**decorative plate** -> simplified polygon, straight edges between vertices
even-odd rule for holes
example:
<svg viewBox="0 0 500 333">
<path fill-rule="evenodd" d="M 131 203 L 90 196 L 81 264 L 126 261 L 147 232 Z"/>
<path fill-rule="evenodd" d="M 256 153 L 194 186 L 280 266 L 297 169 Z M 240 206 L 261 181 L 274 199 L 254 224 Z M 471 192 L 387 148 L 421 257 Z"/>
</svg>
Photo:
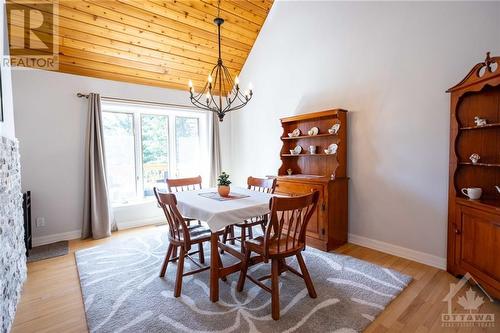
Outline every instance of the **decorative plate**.
<svg viewBox="0 0 500 333">
<path fill-rule="evenodd" d="M 296 137 L 300 136 L 301 132 L 299 128 L 297 128 L 292 132 L 292 136 L 295 137 Z"/>
<path fill-rule="evenodd" d="M 295 154 L 297 154 L 297 155 L 301 153 L 302 149 L 303 148 L 299 145 L 297 145 L 294 149 Z"/>
<path fill-rule="evenodd" d="M 334 143 L 330 145 L 329 145 L 328 149 L 330 153 L 331 154 L 335 154 L 338 148 L 338 145 Z"/>
<path fill-rule="evenodd" d="M 314 136 L 318 134 L 319 133 L 319 129 L 316 127 L 311 128 L 308 132 L 309 137 L 310 136 Z"/>
<path fill-rule="evenodd" d="M 338 123 L 335 124 L 327 131 L 331 134 L 337 134 L 340 128 L 340 124 Z"/>
</svg>

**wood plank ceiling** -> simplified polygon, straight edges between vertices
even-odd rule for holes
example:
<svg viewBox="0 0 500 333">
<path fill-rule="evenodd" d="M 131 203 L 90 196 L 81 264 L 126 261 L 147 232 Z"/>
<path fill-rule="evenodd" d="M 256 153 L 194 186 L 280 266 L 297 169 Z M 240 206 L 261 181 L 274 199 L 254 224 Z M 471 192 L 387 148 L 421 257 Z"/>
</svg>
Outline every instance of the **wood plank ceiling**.
<svg viewBox="0 0 500 333">
<path fill-rule="evenodd" d="M 162 87 L 187 90 L 187 81 L 192 80 L 196 89 L 202 87 L 218 58 L 217 29 L 213 21 L 217 14 L 217 0 L 172 0 L 168 1 L 154 0 L 81 0 L 75 1 L 59 0 L 58 20 L 59 68 L 60 72 Z M 220 5 L 221 9 L 221 16 L 225 21 L 222 27 L 222 59 L 233 76 L 239 73 L 272 6 L 273 0 L 222 0 Z M 37 3 L 45 3 L 47 0 L 37 0 L 27 3 L 20 0 L 14 0 L 12 3 L 33 8 L 42 9 Z M 48 32 L 40 35 L 43 41 L 52 41 L 52 37 Z M 22 24 L 14 21 L 10 25 Z"/>
</svg>

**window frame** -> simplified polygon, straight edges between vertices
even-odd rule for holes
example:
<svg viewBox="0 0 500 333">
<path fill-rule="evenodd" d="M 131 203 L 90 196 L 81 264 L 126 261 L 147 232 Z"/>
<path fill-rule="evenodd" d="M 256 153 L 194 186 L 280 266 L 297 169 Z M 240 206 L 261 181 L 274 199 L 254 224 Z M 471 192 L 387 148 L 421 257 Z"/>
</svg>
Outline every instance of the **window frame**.
<svg viewBox="0 0 500 333">
<path fill-rule="evenodd" d="M 192 109 L 184 109 L 172 107 L 123 102 L 109 101 L 102 100 L 101 105 L 102 112 L 131 114 L 133 118 L 134 156 L 135 181 L 136 193 L 134 198 L 128 198 L 126 202 L 112 202 L 113 207 L 120 206 L 148 201 L 153 201 L 154 197 L 144 196 L 143 161 L 142 122 L 142 115 L 156 115 L 167 116 L 168 126 L 168 139 L 169 143 L 168 154 L 168 173 L 170 176 L 174 175 L 177 165 L 176 150 L 176 117 L 194 118 L 198 118 L 198 130 L 201 155 L 201 159 L 204 171 L 200 172 L 203 179 L 208 179 L 210 166 L 208 161 L 210 122 L 210 114 L 205 111 L 200 111 Z"/>
</svg>

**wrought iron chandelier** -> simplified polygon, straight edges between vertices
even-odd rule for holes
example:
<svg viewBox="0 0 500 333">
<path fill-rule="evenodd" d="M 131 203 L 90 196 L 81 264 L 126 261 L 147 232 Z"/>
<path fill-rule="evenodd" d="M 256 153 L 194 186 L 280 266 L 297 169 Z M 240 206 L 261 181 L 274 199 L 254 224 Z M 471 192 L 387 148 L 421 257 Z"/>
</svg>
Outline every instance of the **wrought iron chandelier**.
<svg viewBox="0 0 500 333">
<path fill-rule="evenodd" d="M 249 102 L 253 95 L 252 87 L 250 83 L 248 90 L 244 93 L 240 89 L 238 76 L 234 80 L 226 66 L 224 66 L 221 55 L 221 25 L 225 22 L 220 16 L 220 0 L 218 1 L 218 15 L 214 20 L 218 30 L 218 59 L 217 63 L 213 68 L 209 75 L 206 83 L 201 91 L 196 94 L 191 79 L 189 83 L 190 99 L 192 104 L 201 109 L 214 112 L 222 123 L 225 113 L 241 109 Z"/>
</svg>

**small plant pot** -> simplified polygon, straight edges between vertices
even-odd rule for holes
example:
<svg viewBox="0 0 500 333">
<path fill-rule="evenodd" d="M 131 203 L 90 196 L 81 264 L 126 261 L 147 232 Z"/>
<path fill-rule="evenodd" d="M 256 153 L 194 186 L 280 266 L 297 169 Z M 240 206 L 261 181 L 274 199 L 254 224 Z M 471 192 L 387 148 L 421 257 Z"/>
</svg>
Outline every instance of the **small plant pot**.
<svg viewBox="0 0 500 333">
<path fill-rule="evenodd" d="M 228 197 L 230 192 L 230 186 L 218 186 L 218 192 L 221 197 Z"/>
</svg>

